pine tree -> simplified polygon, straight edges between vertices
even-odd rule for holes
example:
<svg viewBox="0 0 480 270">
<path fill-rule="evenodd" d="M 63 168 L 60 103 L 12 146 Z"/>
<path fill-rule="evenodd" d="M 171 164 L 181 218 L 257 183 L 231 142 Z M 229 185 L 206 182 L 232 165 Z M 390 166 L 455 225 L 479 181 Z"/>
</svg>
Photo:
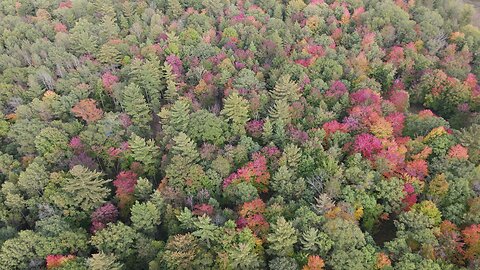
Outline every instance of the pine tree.
<svg viewBox="0 0 480 270">
<path fill-rule="evenodd" d="M 261 265 L 261 260 L 258 255 L 255 251 L 255 246 L 251 245 L 247 243 L 240 243 L 233 246 L 228 252 L 229 257 L 231 261 L 229 266 L 233 269 L 261 269 L 262 263 Z"/>
<path fill-rule="evenodd" d="M 190 111 L 190 104 L 187 100 L 183 99 L 181 99 L 176 101 L 173 105 L 171 109 L 170 115 L 170 119 L 169 123 L 176 131 L 181 132 L 186 132 L 188 127 Z"/>
<path fill-rule="evenodd" d="M 280 161 L 280 164 L 288 166 L 288 168 L 295 170 L 297 167 L 300 161 L 302 155 L 301 150 L 299 147 L 294 144 L 290 144 L 285 147 L 285 148 Z"/>
<path fill-rule="evenodd" d="M 290 79 L 290 75 L 282 75 L 278 80 L 275 85 L 275 87 L 270 93 L 271 98 L 276 102 L 280 100 L 284 100 L 288 102 L 292 102 L 298 100 L 300 88 L 299 88 L 298 84 Z"/>
<path fill-rule="evenodd" d="M 206 243 L 207 247 L 210 248 L 211 246 L 212 241 L 216 241 L 218 237 L 218 230 L 217 232 L 218 227 L 215 225 L 211 223 L 211 218 L 205 215 L 198 217 L 198 220 L 194 221 L 193 222 L 196 229 L 192 234 L 193 235 L 197 237 L 202 241 Z"/>
<path fill-rule="evenodd" d="M 140 232 L 144 232 L 150 235 L 154 234 L 156 230 L 156 226 L 160 224 L 161 220 L 160 214 L 160 210 L 152 202 L 140 203 L 138 201 L 131 207 L 131 215 L 132 227 L 136 229 L 136 230 Z"/>
<path fill-rule="evenodd" d="M 97 55 L 97 59 L 104 64 L 113 65 L 119 64 L 121 59 L 121 54 L 119 50 L 114 46 L 112 44 L 106 43 L 100 47 L 100 48 Z"/>
<path fill-rule="evenodd" d="M 171 150 L 172 155 L 177 155 L 182 157 L 182 158 L 186 159 L 187 164 L 191 164 L 195 163 L 198 159 L 199 158 L 199 154 L 196 148 L 195 144 L 185 133 L 181 132 L 177 135 L 177 136 L 173 138 L 174 144 Z"/>
<path fill-rule="evenodd" d="M 294 246 L 297 242 L 297 232 L 290 222 L 287 222 L 284 217 L 280 217 L 275 224 L 272 224 L 271 228 L 272 232 L 267 236 L 267 240 L 269 245 L 267 252 L 275 256 L 292 256 L 294 252 Z"/>
<path fill-rule="evenodd" d="M 285 99 L 280 99 L 282 100 L 277 100 L 274 104 L 269 110 L 269 115 L 272 119 L 277 120 L 282 120 L 284 124 L 289 124 L 291 120 L 291 118 L 289 110 L 290 107 L 288 103 Z"/>
<path fill-rule="evenodd" d="M 129 146 L 132 152 L 132 157 L 137 161 L 141 162 L 144 167 L 144 171 L 149 175 L 155 175 L 156 171 L 156 167 L 158 160 L 159 154 L 159 150 L 152 139 L 147 141 L 143 138 L 135 134 L 134 133 L 129 141 Z"/>
<path fill-rule="evenodd" d="M 117 262 L 117 258 L 112 254 L 106 254 L 102 252 L 94 254 L 89 258 L 87 262 L 90 270 L 120 270 L 124 269 L 123 264 Z"/>
<path fill-rule="evenodd" d="M 178 18 L 183 13 L 183 9 L 179 1 L 177 0 L 167 0 L 167 10 L 166 14 L 173 20 Z"/>
<path fill-rule="evenodd" d="M 101 179 L 101 172 L 92 171 L 80 165 L 75 165 L 65 176 L 60 183 L 60 188 L 54 191 L 57 194 L 52 194 L 52 196 L 47 196 L 54 200 L 54 201 L 60 208 L 67 209 L 79 208 L 86 212 L 92 211 L 102 205 L 106 200 L 110 192 L 110 191 L 105 185 L 111 181 Z M 53 184 L 56 181 L 52 181 Z"/>
<path fill-rule="evenodd" d="M 235 92 L 231 93 L 224 101 L 224 108 L 220 113 L 225 116 L 232 124 L 232 132 L 235 134 L 241 135 L 245 134 L 245 125 L 249 118 L 249 112 L 248 101 L 246 100 Z"/>
<path fill-rule="evenodd" d="M 165 99 L 170 102 L 171 102 L 177 99 L 179 95 L 177 87 L 176 78 L 175 74 L 173 72 L 173 68 L 169 63 L 165 61 L 164 63 L 163 70 L 165 82 Z"/>
<path fill-rule="evenodd" d="M 150 110 L 140 88 L 135 84 L 131 84 L 124 88 L 123 95 L 122 105 L 128 115 L 132 116 L 132 121 L 135 127 L 137 132 L 142 133 L 148 133 L 145 131 L 149 130 L 149 123 L 151 119 Z"/>
<path fill-rule="evenodd" d="M 273 124 L 269 117 L 268 116 L 265 120 L 263 127 L 263 129 L 262 138 L 264 142 L 270 142 L 271 138 L 273 134 Z"/>
<path fill-rule="evenodd" d="M 154 112 L 158 113 L 160 108 L 160 104 L 162 84 L 162 74 L 161 65 L 159 59 L 155 56 L 150 58 L 143 61 L 136 59 L 132 62 L 130 69 L 131 69 L 130 74 L 132 77 L 132 81 L 138 85 L 144 92 L 147 98 L 147 100 L 151 105 Z"/>
</svg>

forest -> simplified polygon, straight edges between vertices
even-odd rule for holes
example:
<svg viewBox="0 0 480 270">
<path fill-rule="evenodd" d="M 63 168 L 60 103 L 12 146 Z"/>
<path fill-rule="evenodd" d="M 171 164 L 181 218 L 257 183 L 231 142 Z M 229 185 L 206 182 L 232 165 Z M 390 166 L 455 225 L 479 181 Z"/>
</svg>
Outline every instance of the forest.
<svg viewBox="0 0 480 270">
<path fill-rule="evenodd" d="M 253 270 L 480 270 L 480 75 L 480 11 L 458 0 L 0 0 L 0 270 L 157 270 L 184 269 Z"/>
</svg>

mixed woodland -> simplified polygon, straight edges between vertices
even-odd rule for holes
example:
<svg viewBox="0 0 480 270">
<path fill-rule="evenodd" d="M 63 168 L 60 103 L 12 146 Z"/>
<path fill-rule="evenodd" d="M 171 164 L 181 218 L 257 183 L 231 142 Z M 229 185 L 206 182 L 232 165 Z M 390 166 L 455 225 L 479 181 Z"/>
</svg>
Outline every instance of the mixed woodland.
<svg viewBox="0 0 480 270">
<path fill-rule="evenodd" d="M 455 0 L 8 0 L 0 0 L 0 269 L 111 270 L 147 269 L 294 270 L 480 270 L 480 30 L 472 19 L 474 8 Z"/>
</svg>

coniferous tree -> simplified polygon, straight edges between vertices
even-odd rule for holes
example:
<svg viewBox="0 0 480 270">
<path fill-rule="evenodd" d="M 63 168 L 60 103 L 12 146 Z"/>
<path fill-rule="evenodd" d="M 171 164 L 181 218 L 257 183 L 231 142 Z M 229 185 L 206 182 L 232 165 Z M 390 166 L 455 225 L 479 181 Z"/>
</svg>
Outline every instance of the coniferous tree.
<svg viewBox="0 0 480 270">
<path fill-rule="evenodd" d="M 194 143 L 185 133 L 181 132 L 177 136 L 173 138 L 174 144 L 171 151 L 173 155 L 178 156 L 184 157 L 187 163 L 187 164 L 191 164 L 195 163 L 198 159 L 199 158 L 199 154 Z"/>
<path fill-rule="evenodd" d="M 269 244 L 268 252 L 273 255 L 278 256 L 292 256 L 294 252 L 294 246 L 297 242 L 297 232 L 290 222 L 286 221 L 284 217 L 280 217 L 275 224 L 272 224 L 271 229 L 271 233 L 267 236 L 267 240 Z"/>
<path fill-rule="evenodd" d="M 123 91 L 122 106 L 128 115 L 130 115 L 136 131 L 142 134 L 146 134 L 149 129 L 149 124 L 151 120 L 150 110 L 146 101 L 142 93 L 140 88 L 135 84 L 131 84 L 125 87 Z"/>
<path fill-rule="evenodd" d="M 270 93 L 270 95 L 274 102 L 281 101 L 279 100 L 284 100 L 288 102 L 292 102 L 298 100 L 299 96 L 299 93 L 300 89 L 298 85 L 290 79 L 290 75 L 282 75 L 277 81 L 275 85 L 275 87 Z"/>
<path fill-rule="evenodd" d="M 130 70 L 130 74 L 132 77 L 132 81 L 141 88 L 149 103 L 154 112 L 158 113 L 160 109 L 160 105 L 162 84 L 162 74 L 161 65 L 159 59 L 155 56 L 144 61 L 138 60 L 134 60 L 131 65 Z"/>
<path fill-rule="evenodd" d="M 123 264 L 118 262 L 116 256 L 111 254 L 106 254 L 102 252 L 94 254 L 92 254 L 92 257 L 87 260 L 87 263 L 90 270 L 102 270 L 107 269 L 116 270 L 120 270 L 124 269 Z"/>
<path fill-rule="evenodd" d="M 246 100 L 235 92 L 231 93 L 224 101 L 224 107 L 221 112 L 227 119 L 227 120 L 231 122 L 232 128 L 232 133 L 236 134 L 241 135 L 245 134 L 245 125 L 249 118 L 249 114 L 248 101 Z"/>
<path fill-rule="evenodd" d="M 155 144 L 153 140 L 147 140 L 135 134 L 134 133 L 129 141 L 129 146 L 132 152 L 132 157 L 136 160 L 142 163 L 144 167 L 144 171 L 149 175 L 156 175 L 156 164 L 158 163 L 159 151 L 158 147 Z"/>
</svg>

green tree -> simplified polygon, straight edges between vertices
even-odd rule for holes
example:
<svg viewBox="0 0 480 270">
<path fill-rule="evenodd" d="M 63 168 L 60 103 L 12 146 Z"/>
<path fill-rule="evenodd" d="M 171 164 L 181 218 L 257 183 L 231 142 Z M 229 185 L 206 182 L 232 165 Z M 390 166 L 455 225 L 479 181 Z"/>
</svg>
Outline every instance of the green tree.
<svg viewBox="0 0 480 270">
<path fill-rule="evenodd" d="M 199 156 L 195 143 L 184 133 L 180 132 L 177 136 L 173 138 L 174 144 L 172 147 L 171 151 L 172 155 L 179 156 L 185 159 L 187 163 L 188 164 L 192 164 L 196 162 L 198 160 Z"/>
<path fill-rule="evenodd" d="M 125 87 L 123 91 L 122 106 L 127 114 L 131 116 L 135 129 L 135 131 L 145 135 L 149 129 L 149 124 L 151 120 L 151 116 L 149 107 L 142 93 L 140 88 L 135 84 L 131 84 Z"/>
<path fill-rule="evenodd" d="M 160 153 L 158 148 L 153 140 L 147 140 L 133 133 L 129 141 L 129 146 L 132 152 L 131 155 L 134 160 L 141 162 L 144 167 L 144 171 L 149 175 L 155 175 L 157 170 L 156 166 L 158 162 L 158 158 Z"/>
<path fill-rule="evenodd" d="M 161 218 L 160 211 L 153 202 L 139 203 L 138 201 L 131 207 L 131 215 L 132 227 L 136 229 L 137 231 L 144 232 L 149 235 L 154 234 L 156 230 L 156 226 L 160 225 Z"/>
<path fill-rule="evenodd" d="M 90 170 L 80 165 L 75 165 L 68 173 L 58 174 L 53 174 L 47 187 L 45 193 L 45 197 L 47 198 L 60 208 L 64 210 L 65 214 L 70 215 L 74 215 L 79 210 L 89 213 L 103 204 L 110 193 L 110 191 L 105 185 L 111 181 L 108 180 L 101 179 L 102 173 Z"/>
<path fill-rule="evenodd" d="M 297 83 L 293 81 L 290 79 L 290 75 L 286 74 L 288 75 L 282 75 L 277 81 L 275 85 L 275 87 L 270 93 L 270 95 L 274 102 L 281 100 L 285 100 L 289 102 L 292 102 L 298 100 L 299 96 L 300 89 Z"/>
<path fill-rule="evenodd" d="M 93 254 L 91 255 L 93 256 L 89 258 L 87 262 L 90 270 L 103 270 L 107 269 L 112 270 L 120 270 L 124 269 L 123 264 L 120 263 L 116 261 L 117 259 L 114 255 L 110 254 L 106 254 L 102 252 L 99 253 Z"/>
<path fill-rule="evenodd" d="M 211 218 L 205 215 L 198 217 L 198 220 L 194 220 L 193 223 L 196 228 L 196 230 L 191 234 L 194 236 L 198 237 L 200 241 L 205 242 L 208 248 L 210 248 L 212 243 L 213 242 L 217 240 L 218 236 L 218 229 L 217 231 L 218 227 L 211 223 Z"/>
<path fill-rule="evenodd" d="M 122 261 L 126 261 L 130 257 L 136 255 L 135 243 L 139 237 L 137 232 L 132 228 L 120 222 L 116 223 L 111 223 L 104 229 L 99 231 L 94 235 L 92 236 L 91 241 L 92 245 L 100 252 L 108 254 L 112 254 L 119 258 Z"/>
<path fill-rule="evenodd" d="M 226 117 L 231 124 L 232 133 L 237 135 L 241 135 L 245 134 L 245 125 L 249 118 L 249 112 L 248 101 L 246 100 L 235 92 L 231 93 L 224 101 L 224 107 L 220 114 Z"/>
<path fill-rule="evenodd" d="M 143 91 L 154 112 L 157 114 L 160 108 L 160 104 L 162 85 L 162 74 L 161 65 L 159 60 L 156 56 L 149 59 L 144 60 L 146 61 L 137 60 L 139 59 L 133 61 L 130 67 L 130 74 L 132 77 L 132 81 L 140 87 Z"/>
<path fill-rule="evenodd" d="M 293 256 L 294 252 L 294 246 L 297 242 L 297 232 L 290 222 L 286 221 L 284 217 L 279 217 L 276 223 L 271 225 L 271 233 L 267 236 L 267 240 L 269 244 L 269 247 L 267 251 L 269 253 L 276 256 Z"/>
</svg>

